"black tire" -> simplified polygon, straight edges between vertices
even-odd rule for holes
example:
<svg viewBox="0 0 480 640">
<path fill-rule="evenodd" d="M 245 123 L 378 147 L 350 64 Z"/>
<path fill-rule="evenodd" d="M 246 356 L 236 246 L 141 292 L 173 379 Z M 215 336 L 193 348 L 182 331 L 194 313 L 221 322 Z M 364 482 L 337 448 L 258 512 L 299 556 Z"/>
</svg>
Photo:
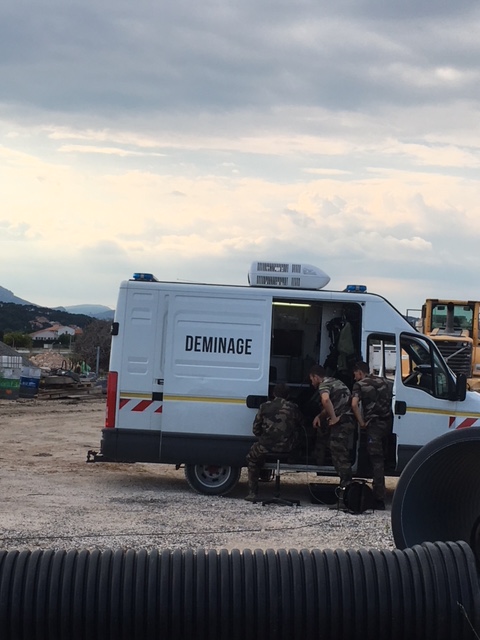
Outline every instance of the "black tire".
<svg viewBox="0 0 480 640">
<path fill-rule="evenodd" d="M 187 464 L 185 467 L 185 477 L 190 487 L 197 492 L 208 495 L 224 495 L 230 492 L 237 484 L 239 480 L 242 468 L 225 465 L 199 465 Z"/>
</svg>

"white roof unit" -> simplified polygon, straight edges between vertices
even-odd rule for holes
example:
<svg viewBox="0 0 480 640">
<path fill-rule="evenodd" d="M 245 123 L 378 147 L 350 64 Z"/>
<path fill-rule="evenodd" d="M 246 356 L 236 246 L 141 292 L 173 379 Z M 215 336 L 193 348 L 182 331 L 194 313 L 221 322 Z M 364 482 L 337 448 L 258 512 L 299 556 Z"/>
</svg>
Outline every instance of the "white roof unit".
<svg viewBox="0 0 480 640">
<path fill-rule="evenodd" d="M 248 281 L 250 286 L 283 288 L 294 289 L 320 289 L 326 286 L 331 279 L 324 271 L 317 267 L 308 264 L 273 262 L 252 262 L 248 276 Z"/>
</svg>

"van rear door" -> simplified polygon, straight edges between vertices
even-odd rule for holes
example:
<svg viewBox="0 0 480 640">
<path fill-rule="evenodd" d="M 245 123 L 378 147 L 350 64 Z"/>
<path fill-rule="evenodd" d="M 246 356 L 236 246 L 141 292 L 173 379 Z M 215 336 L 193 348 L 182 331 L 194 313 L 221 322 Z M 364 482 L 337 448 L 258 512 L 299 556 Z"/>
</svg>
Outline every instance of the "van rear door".
<svg viewBox="0 0 480 640">
<path fill-rule="evenodd" d="M 160 430 L 162 417 L 162 398 L 164 371 L 164 351 L 167 305 L 168 296 L 156 287 L 146 284 L 127 282 L 122 297 L 121 313 L 116 316 L 120 326 L 120 334 L 113 339 L 121 341 L 121 349 L 117 346 L 110 366 L 119 373 L 118 385 L 119 393 L 116 426 L 120 428 L 144 430 Z"/>
<path fill-rule="evenodd" d="M 215 287 L 207 292 L 187 290 L 171 294 L 169 302 L 168 323 L 168 339 L 166 347 L 166 370 L 164 392 L 162 439 L 171 434 L 201 434 L 221 438 L 236 436 L 250 437 L 255 411 L 247 407 L 246 400 L 249 395 L 268 395 L 270 346 L 271 340 L 271 297 L 258 294 L 247 296 L 243 290 L 241 295 Z"/>
</svg>

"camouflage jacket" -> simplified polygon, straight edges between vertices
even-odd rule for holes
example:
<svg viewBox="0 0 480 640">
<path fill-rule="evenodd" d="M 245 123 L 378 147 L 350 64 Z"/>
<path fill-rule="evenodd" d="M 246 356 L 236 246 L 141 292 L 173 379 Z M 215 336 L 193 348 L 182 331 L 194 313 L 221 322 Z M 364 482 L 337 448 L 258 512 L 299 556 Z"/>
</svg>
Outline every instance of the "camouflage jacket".
<svg viewBox="0 0 480 640">
<path fill-rule="evenodd" d="M 351 405 L 351 396 L 350 391 L 344 383 L 337 379 L 330 377 L 326 377 L 318 387 L 319 399 L 321 404 L 320 398 L 323 393 L 328 393 L 331 401 L 334 408 L 335 414 L 339 417 L 346 415 L 352 414 Z"/>
<path fill-rule="evenodd" d="M 392 396 L 391 388 L 387 381 L 380 377 L 371 375 L 368 375 L 360 381 L 355 382 L 352 392 L 352 396 L 358 398 L 362 404 L 363 418 L 367 421 L 373 418 L 385 418 L 390 417 Z"/>
<path fill-rule="evenodd" d="M 253 433 L 257 437 L 260 444 L 275 452 L 290 452 L 296 443 L 299 435 L 299 430 L 303 422 L 303 417 L 297 405 L 283 398 L 275 398 L 274 400 L 263 403 L 260 407 L 253 424 Z"/>
</svg>

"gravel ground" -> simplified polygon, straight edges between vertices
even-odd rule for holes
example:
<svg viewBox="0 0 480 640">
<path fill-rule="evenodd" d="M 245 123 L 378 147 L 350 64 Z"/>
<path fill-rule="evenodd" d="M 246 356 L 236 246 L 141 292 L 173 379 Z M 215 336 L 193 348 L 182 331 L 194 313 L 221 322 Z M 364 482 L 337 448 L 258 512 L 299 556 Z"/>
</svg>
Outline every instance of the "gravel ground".
<svg viewBox="0 0 480 640">
<path fill-rule="evenodd" d="M 352 515 L 312 503 L 308 484 L 321 481 L 314 474 L 282 474 L 282 496 L 302 500 L 299 507 L 253 504 L 242 500 L 247 491 L 245 470 L 240 483 L 232 493 L 223 497 L 211 497 L 195 493 L 187 486 L 183 470 L 166 465 L 86 463 L 88 449 L 98 450 L 105 411 L 105 397 L 89 397 L 79 399 L 0 401 L 1 446 L 0 453 L 0 546 L 5 549 L 135 548 L 296 549 L 357 549 L 362 548 L 393 549 L 389 506 L 385 512 L 367 512 L 361 515 Z M 274 483 L 262 483 L 262 497 L 273 495 Z M 389 503 L 395 486 L 395 479 L 387 479 Z"/>
</svg>

